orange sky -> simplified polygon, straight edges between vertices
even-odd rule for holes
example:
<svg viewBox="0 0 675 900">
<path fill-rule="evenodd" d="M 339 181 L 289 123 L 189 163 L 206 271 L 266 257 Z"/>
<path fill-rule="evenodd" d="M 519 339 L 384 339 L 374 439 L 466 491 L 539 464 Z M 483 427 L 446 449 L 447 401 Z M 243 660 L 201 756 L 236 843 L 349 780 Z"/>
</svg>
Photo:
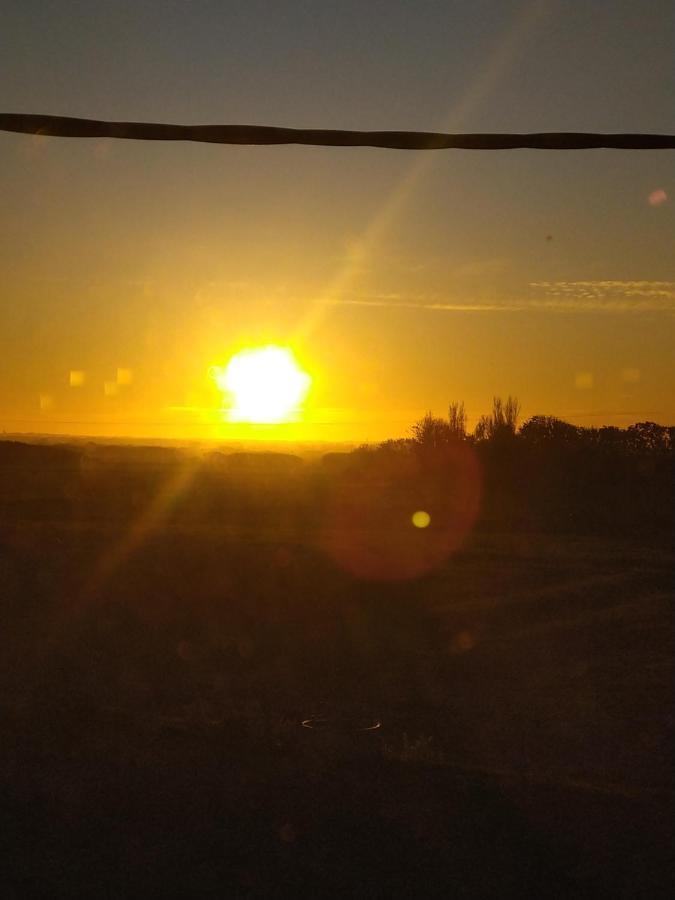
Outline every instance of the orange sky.
<svg viewBox="0 0 675 900">
<path fill-rule="evenodd" d="M 427 408 L 442 415 L 451 400 L 465 400 L 471 421 L 488 409 L 494 393 L 518 395 L 525 415 L 548 412 L 582 424 L 675 421 L 675 236 L 673 154 L 605 151 L 545 153 L 535 151 L 410 153 L 302 148 L 243 148 L 66 140 L 0 134 L 0 331 L 3 371 L 0 387 L 0 422 L 5 431 L 160 437 L 370 440 L 402 435 Z M 672 50 L 663 35 L 669 4 L 616 2 L 581 12 L 555 2 L 431 4 L 414 20 L 403 2 L 359 16 L 357 3 L 309 17 L 304 4 L 290 4 L 283 21 L 269 4 L 254 2 L 236 13 L 213 5 L 123 4 L 103 17 L 28 12 L 27 2 L 11 3 L 0 49 L 0 108 L 15 111 L 168 121 L 458 130 L 666 130 L 673 118 Z M 226 422 L 210 372 L 241 346 L 288 344 L 314 379 L 302 423 L 260 429 Z"/>
</svg>

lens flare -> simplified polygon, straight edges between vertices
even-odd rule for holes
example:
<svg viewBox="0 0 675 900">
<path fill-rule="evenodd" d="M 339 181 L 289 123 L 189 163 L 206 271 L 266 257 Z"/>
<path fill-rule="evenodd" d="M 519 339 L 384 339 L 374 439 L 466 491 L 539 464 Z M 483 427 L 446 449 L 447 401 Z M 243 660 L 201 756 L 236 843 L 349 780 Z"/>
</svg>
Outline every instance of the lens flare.
<svg viewBox="0 0 675 900">
<path fill-rule="evenodd" d="M 412 524 L 417 528 L 425 528 L 429 526 L 431 519 L 429 513 L 423 510 L 417 510 L 412 516 Z"/>
<path fill-rule="evenodd" d="M 316 533 L 317 544 L 343 569 L 361 579 L 380 581 L 398 581 L 414 579 L 439 567 L 460 547 L 473 528 L 480 510 L 482 491 L 482 472 L 476 453 L 467 442 L 458 442 L 444 449 L 440 459 L 428 464 L 416 455 L 403 453 L 395 455 L 375 454 L 333 478 L 326 488 L 321 521 Z"/>
<path fill-rule="evenodd" d="M 648 197 L 648 201 L 651 206 L 659 206 L 663 204 L 667 201 L 668 197 L 666 191 L 660 188 L 651 192 Z"/>
</svg>

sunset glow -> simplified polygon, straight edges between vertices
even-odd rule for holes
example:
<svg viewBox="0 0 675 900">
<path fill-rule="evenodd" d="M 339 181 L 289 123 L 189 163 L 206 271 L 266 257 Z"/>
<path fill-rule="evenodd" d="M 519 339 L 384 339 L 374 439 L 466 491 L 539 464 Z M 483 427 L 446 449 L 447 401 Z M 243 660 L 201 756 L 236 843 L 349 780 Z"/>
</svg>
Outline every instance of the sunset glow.
<svg viewBox="0 0 675 900">
<path fill-rule="evenodd" d="M 443 418 L 450 402 L 463 401 L 470 433 L 497 395 L 514 395 L 522 403 L 522 421 L 543 412 L 584 427 L 675 421 L 675 274 L 672 152 L 618 150 L 395 150 L 373 147 L 217 144 L 181 140 L 81 139 L 0 130 L 3 189 L 0 333 L 4 339 L 0 402 L 1 427 L 9 434 L 203 441 L 285 440 L 304 444 L 358 444 L 405 438 L 425 410 Z M 86 4 L 74 21 L 54 4 L 8 0 L 15 11 L 3 25 L 2 84 L 13 86 L 0 112 L 193 126 L 257 125 L 302 129 L 464 134 L 661 134 L 673 119 L 672 42 L 657 9 L 624 0 L 609 4 L 563 4 L 551 2 L 427 3 L 423 16 L 405 2 L 320 4 L 310 17 L 302 3 L 188 4 L 120 4 Z"/>
</svg>

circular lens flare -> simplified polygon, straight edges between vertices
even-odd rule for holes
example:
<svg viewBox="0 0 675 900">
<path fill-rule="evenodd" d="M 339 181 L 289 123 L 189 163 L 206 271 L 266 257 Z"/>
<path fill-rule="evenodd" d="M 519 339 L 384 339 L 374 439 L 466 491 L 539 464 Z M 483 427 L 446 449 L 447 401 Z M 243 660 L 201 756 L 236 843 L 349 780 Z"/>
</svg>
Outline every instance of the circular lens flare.
<svg viewBox="0 0 675 900">
<path fill-rule="evenodd" d="M 225 368 L 214 367 L 212 374 L 219 388 L 223 393 L 229 406 L 228 417 L 230 421 L 266 424 L 273 424 L 291 421 L 295 419 L 311 385 L 311 377 L 299 367 L 290 349 L 271 345 L 261 348 L 245 349 L 233 356 Z"/>
<path fill-rule="evenodd" d="M 412 524 L 417 528 L 425 528 L 429 526 L 431 519 L 429 513 L 423 510 L 417 510 L 412 516 Z"/>
<path fill-rule="evenodd" d="M 446 447 L 438 461 L 424 459 L 415 454 L 375 452 L 360 458 L 355 454 L 352 463 L 326 483 L 321 521 L 316 532 L 317 543 L 341 568 L 361 579 L 380 581 L 400 581 L 416 578 L 441 566 L 462 544 L 472 530 L 480 511 L 482 491 L 482 471 L 474 449 L 464 441 Z"/>
</svg>

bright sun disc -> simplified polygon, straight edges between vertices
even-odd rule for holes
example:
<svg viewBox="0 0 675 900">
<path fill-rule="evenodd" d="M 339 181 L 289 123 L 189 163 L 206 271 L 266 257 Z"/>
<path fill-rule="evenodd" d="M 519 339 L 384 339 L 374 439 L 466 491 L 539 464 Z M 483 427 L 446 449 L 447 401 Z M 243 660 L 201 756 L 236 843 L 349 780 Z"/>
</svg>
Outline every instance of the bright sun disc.
<svg viewBox="0 0 675 900">
<path fill-rule="evenodd" d="M 292 421 L 298 409 L 307 395 L 311 382 L 310 376 L 299 367 L 290 349 L 274 346 L 243 350 L 233 356 L 224 369 L 215 368 L 213 374 L 218 387 L 225 393 L 231 404 L 228 413 L 230 421 L 257 423 L 278 423 Z"/>
</svg>

